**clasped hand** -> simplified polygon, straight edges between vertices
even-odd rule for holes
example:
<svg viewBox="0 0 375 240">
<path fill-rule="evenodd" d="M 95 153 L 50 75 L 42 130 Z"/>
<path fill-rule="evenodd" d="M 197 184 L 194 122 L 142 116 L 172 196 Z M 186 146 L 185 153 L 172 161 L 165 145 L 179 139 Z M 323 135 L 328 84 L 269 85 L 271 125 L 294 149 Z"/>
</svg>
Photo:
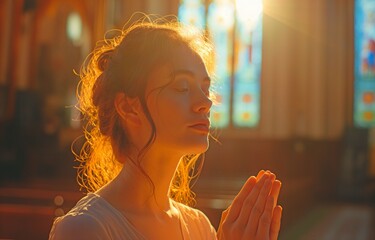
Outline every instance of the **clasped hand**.
<svg viewBox="0 0 375 240">
<path fill-rule="evenodd" d="M 217 236 L 219 240 L 240 240 L 244 239 L 249 240 L 277 240 L 280 227 L 282 211 L 282 206 L 276 205 L 281 186 L 281 181 L 277 180 L 275 175 L 271 172 L 261 170 L 256 177 L 252 176 L 246 182 L 227 210 L 223 212 L 218 231 Z"/>
</svg>

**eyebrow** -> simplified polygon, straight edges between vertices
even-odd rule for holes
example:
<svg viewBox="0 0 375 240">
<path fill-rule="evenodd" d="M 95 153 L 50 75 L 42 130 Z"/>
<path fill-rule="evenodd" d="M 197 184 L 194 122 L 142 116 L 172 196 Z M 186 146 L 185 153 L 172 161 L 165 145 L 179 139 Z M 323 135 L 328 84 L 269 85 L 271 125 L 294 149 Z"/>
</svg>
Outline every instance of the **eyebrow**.
<svg viewBox="0 0 375 240">
<path fill-rule="evenodd" d="M 195 77 L 195 75 L 192 71 L 183 69 L 179 69 L 181 70 L 176 70 L 171 73 L 172 76 L 181 75 L 187 75 L 191 77 Z M 206 82 L 211 83 L 211 78 L 208 76 L 203 79 L 203 82 Z"/>
</svg>

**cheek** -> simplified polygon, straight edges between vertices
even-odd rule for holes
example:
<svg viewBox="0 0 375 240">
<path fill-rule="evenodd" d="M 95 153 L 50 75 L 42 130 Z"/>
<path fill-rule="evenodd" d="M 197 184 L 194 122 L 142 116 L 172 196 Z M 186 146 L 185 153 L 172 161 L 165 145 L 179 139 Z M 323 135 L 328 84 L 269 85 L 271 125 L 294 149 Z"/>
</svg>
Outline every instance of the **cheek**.
<svg viewBox="0 0 375 240">
<path fill-rule="evenodd" d="M 180 124 L 185 121 L 188 116 L 189 102 L 188 100 L 181 97 L 176 97 L 160 96 L 160 97 L 155 99 L 155 101 L 151 104 L 153 105 L 152 116 L 154 120 L 156 126 L 164 127 L 162 129 L 170 128 L 173 126 Z"/>
</svg>

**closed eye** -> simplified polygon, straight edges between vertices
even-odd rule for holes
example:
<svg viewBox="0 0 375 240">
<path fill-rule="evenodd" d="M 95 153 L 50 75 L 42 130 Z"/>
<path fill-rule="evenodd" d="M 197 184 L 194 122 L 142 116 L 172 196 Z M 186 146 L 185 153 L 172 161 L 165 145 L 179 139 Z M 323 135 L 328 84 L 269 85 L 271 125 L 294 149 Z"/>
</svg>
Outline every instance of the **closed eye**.
<svg viewBox="0 0 375 240">
<path fill-rule="evenodd" d="M 181 79 L 177 79 L 173 82 L 172 87 L 175 91 L 180 92 L 185 92 L 189 91 L 189 80 L 185 78 L 179 78 Z"/>
<path fill-rule="evenodd" d="M 175 87 L 174 90 L 176 90 L 178 92 L 186 92 L 190 89 L 189 88 L 185 87 Z"/>
<path fill-rule="evenodd" d="M 174 79 L 171 85 L 174 90 L 178 92 L 188 92 L 190 89 L 190 84 L 196 83 L 196 77 L 194 73 L 190 71 L 186 70 L 178 70 L 171 73 L 172 74 L 170 75 L 174 77 Z M 208 97 L 210 97 L 210 90 L 211 80 L 209 76 L 203 78 L 202 82 L 200 84 L 201 91 Z"/>
</svg>

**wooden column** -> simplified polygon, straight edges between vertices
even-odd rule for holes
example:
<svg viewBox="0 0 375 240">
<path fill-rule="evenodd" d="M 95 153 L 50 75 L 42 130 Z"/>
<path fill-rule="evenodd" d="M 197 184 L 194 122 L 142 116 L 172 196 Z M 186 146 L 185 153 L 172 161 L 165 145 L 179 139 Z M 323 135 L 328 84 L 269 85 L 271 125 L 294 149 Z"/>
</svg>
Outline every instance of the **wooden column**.
<svg viewBox="0 0 375 240">
<path fill-rule="evenodd" d="M 14 114 L 15 106 L 15 97 L 17 85 L 17 80 L 16 78 L 18 57 L 20 54 L 19 52 L 20 48 L 19 43 L 20 37 L 22 12 L 23 4 L 24 0 L 16 0 L 12 1 L 12 5 L 13 3 L 12 10 L 13 13 L 12 18 L 12 26 L 11 33 L 10 52 L 8 60 L 9 64 L 9 71 L 7 72 L 8 86 L 9 87 L 6 112 L 6 119 L 12 119 Z"/>
<path fill-rule="evenodd" d="M 0 33 L 1 31 L 3 37 L 0 38 L 0 85 L 6 85 L 7 83 L 7 75 L 9 51 L 10 38 L 11 24 L 12 12 L 11 14 L 12 5 L 12 1 L 10 0 L 3 0 L 5 1 L 0 1 Z"/>
</svg>

